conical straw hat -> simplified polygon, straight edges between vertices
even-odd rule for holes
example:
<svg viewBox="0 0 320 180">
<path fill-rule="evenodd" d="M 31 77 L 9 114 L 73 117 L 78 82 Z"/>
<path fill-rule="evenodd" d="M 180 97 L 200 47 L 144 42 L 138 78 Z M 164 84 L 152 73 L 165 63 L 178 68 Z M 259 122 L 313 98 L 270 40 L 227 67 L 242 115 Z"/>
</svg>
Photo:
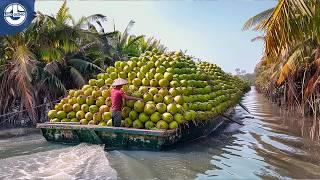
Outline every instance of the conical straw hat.
<svg viewBox="0 0 320 180">
<path fill-rule="evenodd" d="M 112 86 L 118 86 L 128 84 L 128 81 L 124 79 L 120 78 L 118 78 L 114 80 Z"/>
</svg>

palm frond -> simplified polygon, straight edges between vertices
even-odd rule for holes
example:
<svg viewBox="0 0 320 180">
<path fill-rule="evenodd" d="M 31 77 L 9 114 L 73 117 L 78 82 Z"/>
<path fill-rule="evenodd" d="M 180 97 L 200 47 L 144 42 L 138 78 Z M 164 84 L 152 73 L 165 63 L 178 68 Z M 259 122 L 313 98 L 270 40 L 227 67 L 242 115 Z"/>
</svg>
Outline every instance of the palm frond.
<svg viewBox="0 0 320 180">
<path fill-rule="evenodd" d="M 36 118 L 35 110 L 32 108 L 35 106 L 34 91 L 31 81 L 32 81 L 32 77 L 31 70 L 34 66 L 30 60 L 33 58 L 33 54 L 30 52 L 26 46 L 22 45 L 23 46 L 18 46 L 15 48 L 16 50 L 13 56 L 13 61 L 12 68 L 9 72 L 8 70 L 8 78 L 9 82 L 7 82 L 7 86 L 14 91 L 18 93 L 19 98 L 20 96 L 22 106 L 28 111 L 30 116 L 32 116 L 34 121 Z"/>
<path fill-rule="evenodd" d="M 103 22 L 107 21 L 107 17 L 105 15 L 101 14 L 94 14 L 86 17 L 87 21 L 91 22 L 95 22 L 100 21 L 98 22 Z M 101 24 L 100 26 L 102 27 Z"/>
<path fill-rule="evenodd" d="M 66 89 L 64 85 L 57 76 L 46 69 L 44 68 L 39 67 L 35 67 L 36 71 L 37 74 L 34 74 L 35 78 L 38 81 L 36 82 L 40 82 L 38 86 L 40 87 L 39 90 L 42 89 L 51 89 L 55 91 L 55 92 L 59 92 L 60 94 L 64 94 L 66 93 Z"/>
<path fill-rule="evenodd" d="M 126 43 L 126 48 L 129 48 L 134 44 L 143 38 L 144 38 L 144 35 L 139 35 L 141 36 L 133 37 L 131 40 L 130 38 L 127 44 Z"/>
<path fill-rule="evenodd" d="M 281 67 L 280 71 L 280 75 L 278 81 L 277 79 L 277 84 L 280 85 L 284 82 L 289 75 L 290 73 L 294 73 L 298 68 L 296 67 L 299 67 L 299 61 L 303 56 L 303 48 L 304 48 L 303 44 L 300 44 L 294 48 L 291 52 L 289 52 L 287 59 L 285 56 L 285 61 L 283 67 Z"/>
<path fill-rule="evenodd" d="M 46 47 L 39 49 L 38 55 L 39 55 L 40 60 L 42 60 L 46 62 L 50 62 L 54 60 L 62 61 L 64 56 L 62 52 L 58 49 L 56 48 L 50 47 L 44 48 Z"/>
<path fill-rule="evenodd" d="M 83 17 L 81 17 L 78 21 L 73 23 L 74 25 L 74 27 L 79 28 L 83 27 L 83 26 L 89 29 L 93 29 L 97 32 L 100 32 L 101 29 L 103 32 L 103 28 L 104 28 L 101 23 L 102 22 L 108 21 L 107 20 L 106 16 L 105 16 L 101 14 L 94 14 L 89 16 Z M 97 30 L 96 25 L 98 25 L 99 31 Z"/>
<path fill-rule="evenodd" d="M 45 71 L 50 72 L 50 73 L 56 75 L 54 76 L 60 77 L 62 73 L 63 65 L 56 61 L 52 61 L 52 62 L 46 64 L 46 66 L 44 68 Z"/>
<path fill-rule="evenodd" d="M 73 24 L 74 27 L 81 28 L 83 26 L 88 26 L 88 24 L 87 17 L 82 16 L 78 21 L 74 21 Z"/>
<path fill-rule="evenodd" d="M 268 9 L 248 19 L 243 26 L 242 30 L 248 30 L 253 27 L 256 26 L 256 25 L 261 23 L 267 19 L 271 16 L 274 10 L 274 8 L 269 8 L 271 9 Z"/>
<path fill-rule="evenodd" d="M 13 59 L 15 64 L 20 67 L 21 72 L 25 73 L 25 77 L 30 81 L 32 80 L 32 78 L 30 74 L 30 60 L 34 58 L 34 56 L 30 50 L 29 52 L 29 50 L 26 46 L 22 45 L 17 47 L 15 53 L 13 55 Z"/>
<path fill-rule="evenodd" d="M 79 72 L 83 74 L 94 71 L 102 72 L 105 71 L 96 65 L 90 62 L 84 60 L 78 59 L 70 59 L 66 61 L 68 65 L 74 68 L 79 71 Z"/>
<path fill-rule="evenodd" d="M 103 33 L 103 37 L 108 38 L 113 38 L 119 34 L 121 32 L 117 31 L 111 31 L 113 32 L 108 32 L 104 34 Z"/>
<path fill-rule="evenodd" d="M 252 39 L 251 38 L 251 42 L 254 42 L 260 40 L 265 41 L 265 37 L 263 36 L 258 36 L 256 37 Z"/>
<path fill-rule="evenodd" d="M 15 76 L 14 82 L 16 83 L 16 88 L 14 89 L 18 90 L 19 88 L 19 92 L 21 96 L 21 102 L 23 105 L 28 111 L 35 121 L 35 111 L 33 107 L 35 106 L 35 101 L 33 92 L 34 92 L 31 82 L 29 81 L 23 72 L 20 71 L 16 73 L 18 74 L 13 75 Z"/>
<path fill-rule="evenodd" d="M 82 75 L 78 70 L 73 67 L 71 67 L 70 70 L 70 74 L 75 83 L 79 87 L 83 86 L 85 83 L 85 81 Z"/>
<path fill-rule="evenodd" d="M 119 40 L 119 46 L 122 47 L 124 46 L 127 41 L 128 37 L 129 37 L 131 28 L 132 28 L 135 23 L 135 21 L 131 20 L 128 24 L 125 30 L 122 34 L 122 35 Z"/>
<path fill-rule="evenodd" d="M 72 20 L 72 16 L 69 13 L 69 8 L 67 6 L 67 2 L 68 1 L 64 0 L 64 2 L 62 6 L 60 8 L 56 16 L 56 20 L 60 23 L 64 24 L 68 23 L 68 21 Z"/>
</svg>

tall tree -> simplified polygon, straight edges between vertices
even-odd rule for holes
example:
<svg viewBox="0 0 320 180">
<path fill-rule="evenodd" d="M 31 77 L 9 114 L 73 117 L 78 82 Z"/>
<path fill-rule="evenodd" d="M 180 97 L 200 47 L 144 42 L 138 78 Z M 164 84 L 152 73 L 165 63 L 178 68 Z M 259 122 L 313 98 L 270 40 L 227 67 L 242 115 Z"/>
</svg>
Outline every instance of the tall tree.
<svg viewBox="0 0 320 180">
<path fill-rule="evenodd" d="M 310 97 L 318 85 L 317 78 L 320 73 L 320 22 L 320 0 L 279 0 L 277 6 L 267 10 L 249 19 L 245 24 L 243 29 L 248 29 L 252 26 L 254 30 L 262 31 L 265 44 L 264 54 L 262 60 L 263 62 L 261 68 L 265 67 L 265 71 L 260 71 L 261 76 L 268 72 L 267 79 L 264 81 L 272 81 L 276 83 L 274 87 L 284 85 L 288 86 L 286 95 L 290 95 L 295 102 L 299 101 L 300 94 L 306 98 Z"/>
<path fill-rule="evenodd" d="M 91 26 L 91 22 L 96 22 L 104 20 L 104 16 L 98 14 L 82 18 L 76 23 L 70 14 L 65 1 L 56 16 L 50 16 L 42 14 L 38 12 L 30 27 L 17 35 L 1 37 L 0 64 L 0 79 L 1 83 L 0 92 L 0 114 L 4 114 L 18 107 L 21 110 L 26 110 L 36 123 L 37 114 L 34 108 L 35 106 L 53 98 L 57 98 L 65 93 L 66 89 L 83 85 L 85 82 L 83 75 L 93 71 L 102 71 L 102 69 L 90 62 L 82 59 L 76 58 L 79 53 L 82 53 L 83 47 L 98 39 L 97 29 Z"/>
</svg>

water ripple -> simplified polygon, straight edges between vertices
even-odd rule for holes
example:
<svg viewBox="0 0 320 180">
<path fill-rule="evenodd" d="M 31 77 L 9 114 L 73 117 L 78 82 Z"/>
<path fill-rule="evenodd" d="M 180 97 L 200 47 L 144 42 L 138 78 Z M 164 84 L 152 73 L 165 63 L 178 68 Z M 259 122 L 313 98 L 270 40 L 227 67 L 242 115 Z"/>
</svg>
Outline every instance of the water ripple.
<svg viewBox="0 0 320 180">
<path fill-rule="evenodd" d="M 71 179 L 117 179 L 117 174 L 115 170 L 109 166 L 109 162 L 105 155 L 104 147 L 96 145 L 90 145 L 82 144 L 74 147 L 70 147 L 27 155 L 21 155 L 0 160 L 0 179 L 9 179 L 7 180 L 15 179 L 60 179 L 58 180 Z"/>
</svg>

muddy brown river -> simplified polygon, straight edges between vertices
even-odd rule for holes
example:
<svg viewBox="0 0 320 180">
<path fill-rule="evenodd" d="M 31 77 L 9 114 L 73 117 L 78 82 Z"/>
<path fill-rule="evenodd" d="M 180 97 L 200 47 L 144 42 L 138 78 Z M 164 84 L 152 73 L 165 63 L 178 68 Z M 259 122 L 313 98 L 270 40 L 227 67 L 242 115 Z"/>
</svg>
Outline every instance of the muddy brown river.
<svg viewBox="0 0 320 180">
<path fill-rule="evenodd" d="M 104 152 L 104 146 L 83 144 L 72 146 L 49 143 L 39 134 L 35 134 L 19 137 L 0 139 L 0 179 L 131 179 L 135 180 L 148 179 L 276 179 L 308 178 L 320 179 L 320 157 L 319 124 L 313 119 L 302 119 L 297 116 L 284 114 L 277 106 L 273 105 L 264 97 L 253 89 L 244 96 L 241 102 L 249 109 L 251 115 L 239 107 L 237 107 L 232 119 L 243 122 L 244 126 L 236 124 L 230 124 L 224 129 L 205 138 L 179 145 L 169 150 L 161 152 L 137 151 L 116 151 Z"/>
</svg>

